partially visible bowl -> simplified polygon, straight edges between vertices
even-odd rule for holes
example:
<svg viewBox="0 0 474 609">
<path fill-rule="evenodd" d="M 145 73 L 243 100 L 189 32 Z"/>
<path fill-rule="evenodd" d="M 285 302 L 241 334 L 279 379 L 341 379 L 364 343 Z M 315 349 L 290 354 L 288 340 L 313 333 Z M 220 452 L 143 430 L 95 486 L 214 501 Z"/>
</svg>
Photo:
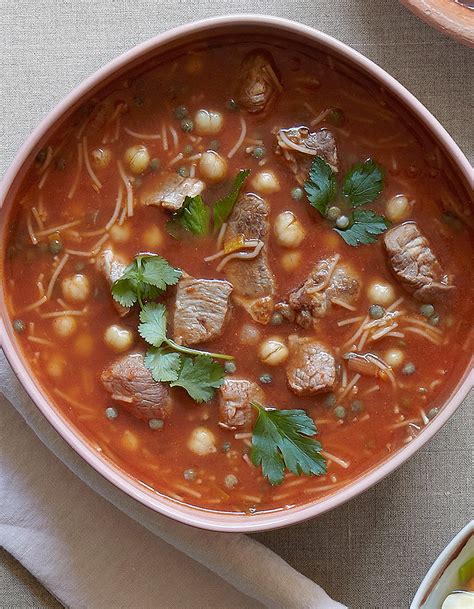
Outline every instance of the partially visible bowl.
<svg viewBox="0 0 474 609">
<path fill-rule="evenodd" d="M 472 521 L 459 532 L 438 557 L 423 580 L 411 604 L 410 609 L 439 609 L 448 595 L 459 586 L 457 575 L 458 570 L 461 565 L 474 555 L 474 521 Z"/>
<path fill-rule="evenodd" d="M 472 47 L 474 46 L 474 2 L 471 0 L 401 0 L 399 1 L 419 17 L 448 36 L 462 43 Z"/>
<path fill-rule="evenodd" d="M 109 63 L 74 90 L 57 106 L 28 138 L 7 172 L 0 186 L 0 243 L 6 239 L 7 220 L 18 187 L 30 163 L 49 135 L 86 98 L 129 68 L 172 48 L 214 36 L 232 33 L 262 34 L 287 38 L 322 50 L 343 60 L 372 79 L 397 99 L 437 143 L 449 160 L 458 179 L 466 185 L 472 184 L 472 169 L 466 158 L 450 136 L 428 110 L 396 80 L 375 64 L 357 52 L 331 37 L 306 26 L 283 19 L 254 15 L 241 15 L 212 19 L 179 27 L 142 44 Z M 32 373 L 11 330 L 4 292 L 0 300 L 0 342 L 5 354 L 22 384 L 45 417 L 65 440 L 99 473 L 130 496 L 150 508 L 184 523 L 211 530 L 234 532 L 254 532 L 286 526 L 314 517 L 338 506 L 359 494 L 392 472 L 426 443 L 446 422 L 460 404 L 474 383 L 474 373 L 471 362 L 463 370 L 440 412 L 418 436 L 377 466 L 323 499 L 281 511 L 260 513 L 252 516 L 204 511 L 176 502 L 152 491 L 102 456 L 47 397 Z"/>
</svg>

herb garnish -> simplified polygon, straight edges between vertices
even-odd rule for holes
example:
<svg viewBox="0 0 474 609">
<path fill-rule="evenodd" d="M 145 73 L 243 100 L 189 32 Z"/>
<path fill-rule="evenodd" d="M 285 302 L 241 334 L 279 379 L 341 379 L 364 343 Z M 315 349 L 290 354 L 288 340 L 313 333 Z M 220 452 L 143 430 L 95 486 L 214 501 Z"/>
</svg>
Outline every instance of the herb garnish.
<svg viewBox="0 0 474 609">
<path fill-rule="evenodd" d="M 186 197 L 182 207 L 172 215 L 171 219 L 166 224 L 166 230 L 172 237 L 179 238 L 181 231 L 187 231 L 200 236 L 208 234 L 210 229 L 210 208 L 206 204 L 201 196 L 199 195 L 194 197 Z M 217 201 L 214 206 L 213 217 L 213 229 L 216 234 L 230 214 L 238 198 L 241 189 L 251 171 L 249 170 L 240 170 L 234 179 L 229 193 Z"/>
<path fill-rule="evenodd" d="M 167 312 L 164 304 L 151 301 L 163 294 L 167 287 L 177 283 L 182 274 L 181 270 L 173 267 L 163 258 L 157 255 L 139 255 L 125 270 L 122 276 L 112 284 L 112 294 L 115 300 L 123 306 L 129 307 L 138 302 L 140 307 L 140 322 L 138 329 L 140 336 L 151 346 L 145 355 L 144 364 L 150 371 L 154 380 L 158 382 L 168 382 L 172 386 L 183 387 L 196 402 L 206 401 L 212 398 L 216 388 L 220 386 L 224 379 L 224 368 L 213 359 L 233 360 L 232 356 L 198 350 L 178 344 L 167 336 Z"/>
<path fill-rule="evenodd" d="M 311 165 L 309 172 L 309 178 L 304 185 L 308 200 L 313 207 L 322 215 L 336 221 L 334 229 L 348 244 L 355 247 L 362 244 L 369 244 L 376 241 L 374 236 L 383 233 L 390 225 L 389 221 L 371 210 L 353 210 L 345 220 L 345 224 L 338 223 L 337 216 L 332 218 L 331 213 L 335 209 L 342 221 L 341 211 L 338 207 L 334 208 L 329 207 L 336 201 L 338 193 L 336 177 L 331 167 L 320 156 L 316 156 Z M 343 198 L 352 209 L 374 201 L 383 190 L 384 178 L 383 170 L 371 158 L 366 161 L 353 165 L 346 175 L 342 187 Z"/>
<path fill-rule="evenodd" d="M 283 483 L 285 469 L 299 475 L 322 475 L 326 473 L 326 461 L 321 454 L 321 444 L 312 437 L 318 432 L 312 418 L 308 416 L 304 410 L 297 409 L 291 410 L 281 410 L 270 408 L 266 408 L 255 402 L 251 405 L 259 412 L 253 430 L 251 456 L 252 461 L 255 466 L 261 466 L 263 474 L 273 486 Z"/>
</svg>

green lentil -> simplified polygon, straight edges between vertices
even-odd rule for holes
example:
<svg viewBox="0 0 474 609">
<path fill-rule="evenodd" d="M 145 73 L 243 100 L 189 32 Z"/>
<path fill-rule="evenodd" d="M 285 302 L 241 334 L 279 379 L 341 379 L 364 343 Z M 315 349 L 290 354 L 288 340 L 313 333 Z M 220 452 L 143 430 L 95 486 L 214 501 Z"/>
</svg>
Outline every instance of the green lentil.
<svg viewBox="0 0 474 609">
<path fill-rule="evenodd" d="M 264 157 L 265 155 L 265 149 L 261 146 L 256 146 L 253 150 L 251 154 L 256 159 L 260 159 Z"/>
<path fill-rule="evenodd" d="M 134 97 L 133 102 L 136 107 L 141 107 L 144 103 L 144 98 L 142 95 L 138 95 Z"/>
<path fill-rule="evenodd" d="M 345 229 L 349 226 L 349 222 L 350 222 L 348 217 L 344 215 L 339 216 L 336 221 L 336 226 L 340 229 Z"/>
<path fill-rule="evenodd" d="M 189 113 L 187 107 L 184 105 L 179 105 L 175 110 L 175 115 L 178 120 L 181 120 L 187 117 L 188 117 Z"/>
<path fill-rule="evenodd" d="M 41 164 L 45 161 L 47 154 L 47 153 L 46 149 L 42 149 L 37 153 L 36 158 L 36 162 L 40 164 Z"/>
<path fill-rule="evenodd" d="M 433 316 L 435 310 L 433 305 L 431 304 L 423 304 L 419 307 L 419 311 L 421 315 L 427 318 L 429 318 Z"/>
<path fill-rule="evenodd" d="M 149 428 L 153 430 L 161 430 L 164 426 L 164 421 L 161 419 L 153 418 L 148 421 Z"/>
<path fill-rule="evenodd" d="M 189 169 L 186 167 L 182 166 L 177 169 L 177 174 L 181 176 L 182 177 L 188 177 L 189 175 Z"/>
<path fill-rule="evenodd" d="M 407 362 L 403 367 L 401 371 L 403 375 L 408 376 L 413 375 L 416 371 L 416 367 L 414 363 L 410 362 Z"/>
<path fill-rule="evenodd" d="M 342 121 L 344 117 L 342 110 L 338 109 L 333 109 L 329 115 L 328 117 L 330 121 L 331 122 L 335 125 L 339 125 Z"/>
<path fill-rule="evenodd" d="M 184 132 L 189 133 L 193 131 L 194 127 L 194 123 L 192 119 L 188 117 L 181 119 L 181 127 Z"/>
<path fill-rule="evenodd" d="M 149 167 L 150 172 L 153 172 L 157 170 L 160 166 L 160 160 L 156 158 L 155 158 L 151 160 Z"/>
<path fill-rule="evenodd" d="M 237 368 L 235 363 L 231 361 L 227 361 L 224 365 L 224 369 L 227 374 L 231 374 L 235 373 Z"/>
<path fill-rule="evenodd" d="M 222 448 L 221 447 L 222 452 L 226 453 L 230 451 L 231 447 L 231 443 L 227 441 L 223 443 Z"/>
<path fill-rule="evenodd" d="M 209 149 L 213 151 L 218 151 L 220 148 L 220 141 L 216 139 L 215 139 L 211 141 L 209 145 Z"/>
<path fill-rule="evenodd" d="M 227 103 L 227 107 L 232 111 L 237 112 L 235 111 L 239 111 L 239 105 L 233 98 L 229 99 Z"/>
<path fill-rule="evenodd" d="M 229 474 L 225 476 L 224 481 L 226 488 L 231 489 L 235 488 L 239 482 L 237 477 L 233 474 Z"/>
<path fill-rule="evenodd" d="M 372 304 L 369 308 L 368 312 L 370 317 L 375 320 L 383 318 L 386 312 L 383 306 L 376 304 Z"/>
<path fill-rule="evenodd" d="M 271 320 L 271 325 L 281 325 L 283 322 L 283 316 L 282 314 L 278 312 L 274 312 L 272 315 Z"/>
<path fill-rule="evenodd" d="M 60 253 L 62 251 L 63 247 L 61 241 L 60 241 L 56 239 L 55 240 L 51 240 L 49 243 L 48 248 L 51 254 L 56 255 Z"/>
<path fill-rule="evenodd" d="M 336 395 L 332 392 L 327 394 L 324 400 L 324 405 L 327 407 L 331 407 L 335 406 L 336 402 Z"/>
<path fill-rule="evenodd" d="M 347 413 L 346 414 L 346 409 L 342 406 L 337 406 L 334 410 L 334 414 L 337 419 L 341 419 L 341 420 L 345 418 Z"/>
<path fill-rule="evenodd" d="M 107 419 L 112 420 L 116 419 L 118 416 L 118 412 L 116 408 L 112 407 L 109 407 L 105 409 L 105 415 Z"/>
<path fill-rule="evenodd" d="M 26 326 L 24 321 L 20 319 L 15 319 L 13 322 L 13 328 L 15 332 L 20 333 L 24 332 Z"/>
<path fill-rule="evenodd" d="M 272 383 L 273 379 L 271 374 L 265 373 L 266 374 L 262 374 L 259 378 L 260 383 L 264 384 L 268 384 Z"/>
<path fill-rule="evenodd" d="M 304 193 L 302 188 L 298 187 L 296 187 L 291 190 L 291 197 L 295 200 L 301 200 L 303 196 Z"/>
<path fill-rule="evenodd" d="M 363 411 L 364 409 L 364 404 L 362 400 L 353 400 L 351 404 L 351 410 L 354 412 L 358 413 Z"/>
<path fill-rule="evenodd" d="M 422 394 L 426 394 L 428 393 L 428 389 L 425 387 L 419 387 L 418 390 L 419 393 Z"/>
<path fill-rule="evenodd" d="M 190 468 L 185 470 L 184 469 L 183 475 L 184 479 L 188 481 L 192 481 L 196 480 L 197 476 L 196 470 Z"/>
<path fill-rule="evenodd" d="M 432 408 L 428 411 L 427 416 L 428 419 L 431 420 L 438 414 L 439 410 L 439 408 L 435 407 L 433 408 Z"/>
<path fill-rule="evenodd" d="M 326 214 L 327 218 L 331 220 L 335 221 L 340 217 L 342 213 L 340 208 L 336 206 L 332 206 L 327 210 Z"/>
<path fill-rule="evenodd" d="M 188 144 L 186 144 L 183 150 L 184 155 L 189 156 L 194 152 L 194 149 L 192 145 Z"/>
<path fill-rule="evenodd" d="M 64 170 L 66 166 L 66 162 L 64 158 L 62 157 L 58 157 L 55 161 L 55 166 L 59 171 L 63 171 Z"/>
<path fill-rule="evenodd" d="M 439 315 L 435 315 L 431 317 L 430 318 L 428 321 L 429 324 L 433 326 L 437 326 L 439 324 L 440 320 L 440 319 Z"/>
</svg>

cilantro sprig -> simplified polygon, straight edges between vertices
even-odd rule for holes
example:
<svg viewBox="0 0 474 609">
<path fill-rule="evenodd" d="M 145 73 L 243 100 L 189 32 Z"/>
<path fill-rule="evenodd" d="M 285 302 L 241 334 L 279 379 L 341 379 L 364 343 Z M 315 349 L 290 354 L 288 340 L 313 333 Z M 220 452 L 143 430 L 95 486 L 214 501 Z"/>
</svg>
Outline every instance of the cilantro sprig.
<svg viewBox="0 0 474 609">
<path fill-rule="evenodd" d="M 364 162 L 354 164 L 347 173 L 343 182 L 341 199 L 351 208 L 356 208 L 374 201 L 382 192 L 384 185 L 384 171 L 373 159 L 369 159 Z M 311 165 L 308 178 L 304 185 L 308 200 L 313 207 L 318 210 L 321 215 L 327 218 L 330 214 L 331 205 L 338 199 L 338 188 L 335 173 L 322 157 L 316 156 Z M 383 216 L 377 215 L 373 210 L 355 210 L 349 213 L 349 220 L 346 227 L 338 227 L 336 222 L 334 229 L 349 245 L 356 247 L 362 244 L 369 244 L 376 241 L 375 236 L 384 232 L 391 225 Z"/>
<path fill-rule="evenodd" d="M 251 456 L 252 461 L 255 466 L 261 466 L 263 475 L 267 478 L 271 485 L 277 485 L 283 482 L 285 469 L 299 475 L 322 475 L 326 473 L 326 462 L 321 453 L 321 444 L 313 438 L 318 433 L 314 421 L 304 410 L 297 409 L 291 410 L 281 410 L 270 408 L 266 408 L 254 401 L 251 405 L 258 413 L 256 422 L 253 429 Z"/>
<path fill-rule="evenodd" d="M 198 195 L 194 197 L 186 197 L 182 207 L 172 215 L 171 219 L 167 222 L 166 227 L 167 232 L 173 237 L 178 238 L 185 232 L 189 232 L 195 235 L 200 236 L 207 235 L 210 230 L 210 220 L 211 212 L 210 207 L 206 204 L 201 196 Z M 213 229 L 214 233 L 218 232 L 222 225 L 226 220 L 230 214 L 239 196 L 241 189 L 250 173 L 250 170 L 240 170 L 234 179 L 229 192 L 215 203 L 213 211 Z"/>
<path fill-rule="evenodd" d="M 157 255 L 139 255 L 125 270 L 122 276 L 112 284 L 112 297 L 123 306 L 130 307 L 137 303 L 140 307 L 138 333 L 151 346 L 145 354 L 144 363 L 156 382 L 168 382 L 172 387 L 179 386 L 186 390 L 193 399 L 198 402 L 206 401 L 212 398 L 216 389 L 221 385 L 224 379 L 224 369 L 214 359 L 233 360 L 233 356 L 217 353 L 211 353 L 180 345 L 167 336 L 167 311 L 165 305 L 153 301 L 169 287 L 177 283 L 182 274 L 181 270 L 173 267 L 163 258 Z"/>
</svg>

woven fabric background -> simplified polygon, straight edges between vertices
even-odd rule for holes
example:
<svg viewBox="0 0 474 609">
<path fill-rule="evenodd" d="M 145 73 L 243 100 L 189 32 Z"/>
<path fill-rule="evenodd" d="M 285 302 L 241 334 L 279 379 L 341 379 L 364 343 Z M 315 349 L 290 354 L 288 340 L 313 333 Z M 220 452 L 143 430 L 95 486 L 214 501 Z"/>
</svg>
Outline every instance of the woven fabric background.
<svg viewBox="0 0 474 609">
<path fill-rule="evenodd" d="M 149 1 L 79 0 L 0 0 L 0 176 L 4 172 L 22 142 L 36 124 L 70 89 L 112 58 L 140 42 L 176 25 L 201 18 L 232 13 L 257 12 L 286 17 L 315 27 L 347 43 L 371 58 L 407 86 L 439 119 L 472 161 L 474 156 L 473 107 L 474 52 L 446 38 L 420 21 L 395 0 L 186 0 Z M 315 579 L 331 593 L 354 609 L 406 609 L 425 572 L 438 553 L 471 516 L 473 509 L 472 480 L 473 395 L 434 440 L 394 474 L 371 490 L 348 504 L 316 520 L 288 529 L 255 536 L 304 574 Z M 0 606 L 7 608 L 43 607 L 50 608 L 59 606 L 36 583 L 28 580 L 6 556 L 0 574 Z"/>
</svg>

